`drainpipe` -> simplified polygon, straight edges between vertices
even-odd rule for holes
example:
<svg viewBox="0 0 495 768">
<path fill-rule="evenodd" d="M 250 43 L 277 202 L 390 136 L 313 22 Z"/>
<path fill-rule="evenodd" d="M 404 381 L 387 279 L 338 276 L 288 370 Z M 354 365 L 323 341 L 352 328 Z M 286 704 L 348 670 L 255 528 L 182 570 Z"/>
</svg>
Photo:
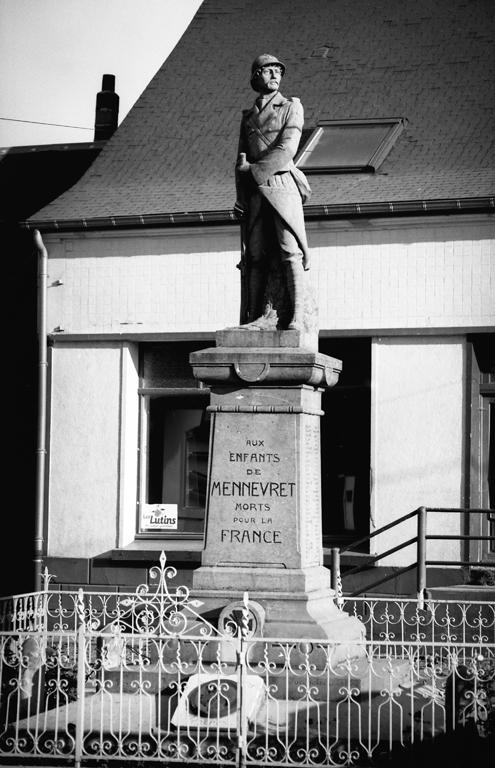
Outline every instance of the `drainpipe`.
<svg viewBox="0 0 495 768">
<path fill-rule="evenodd" d="M 39 230 L 34 230 L 33 237 L 38 259 L 38 286 L 37 291 L 38 313 L 38 407 L 36 463 L 36 504 L 34 554 L 34 577 L 35 591 L 41 591 L 43 544 L 44 510 L 45 475 L 46 443 L 46 406 L 47 384 L 47 367 L 46 299 L 47 287 L 47 263 L 48 255 Z"/>
</svg>

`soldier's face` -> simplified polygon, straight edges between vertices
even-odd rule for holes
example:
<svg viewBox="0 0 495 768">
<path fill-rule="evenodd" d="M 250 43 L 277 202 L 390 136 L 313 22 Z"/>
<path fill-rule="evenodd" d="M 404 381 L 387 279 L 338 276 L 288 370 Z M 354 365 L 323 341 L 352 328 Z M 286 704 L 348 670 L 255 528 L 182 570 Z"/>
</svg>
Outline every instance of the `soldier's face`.
<svg viewBox="0 0 495 768">
<path fill-rule="evenodd" d="M 264 94 L 272 93 L 278 90 L 282 76 L 282 68 L 277 65 L 268 65 L 261 68 L 255 82 L 255 86 L 257 91 Z"/>
</svg>

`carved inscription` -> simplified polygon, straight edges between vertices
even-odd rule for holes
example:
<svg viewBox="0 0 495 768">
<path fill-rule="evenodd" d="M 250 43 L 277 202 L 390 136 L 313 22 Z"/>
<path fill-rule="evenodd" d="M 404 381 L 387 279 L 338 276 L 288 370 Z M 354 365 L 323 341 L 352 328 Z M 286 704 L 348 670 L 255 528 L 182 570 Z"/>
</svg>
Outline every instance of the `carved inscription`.
<svg viewBox="0 0 495 768">
<path fill-rule="evenodd" d="M 222 529 L 221 534 L 221 540 L 226 541 L 242 543 L 256 543 L 281 544 L 281 531 L 262 530 L 254 530 L 244 529 L 242 532 L 234 529 Z"/>
<path fill-rule="evenodd" d="M 237 412 L 216 412 L 209 467 L 206 542 L 203 564 L 208 566 L 232 564 L 242 566 L 253 565 L 271 568 L 297 568 L 322 564 L 320 481 L 320 439 L 318 415 L 304 412 L 300 414 Z"/>
<path fill-rule="evenodd" d="M 213 481 L 212 486 L 211 495 L 228 496 L 245 496 L 250 497 L 267 496 L 271 497 L 276 496 L 284 497 L 293 496 L 295 482 L 282 482 L 270 481 L 264 483 L 260 481 L 250 481 L 246 482 L 240 481 Z"/>
<path fill-rule="evenodd" d="M 319 564 L 321 552 L 321 486 L 320 463 L 320 427 L 318 417 L 306 416 L 303 431 L 303 492 L 304 511 L 301 534 L 302 544 L 302 550 L 308 564 Z"/>
<path fill-rule="evenodd" d="M 287 439 L 280 442 L 280 431 L 273 427 L 269 438 L 261 438 L 257 435 L 249 434 L 244 435 L 238 430 L 225 430 L 230 436 L 230 446 L 225 435 L 224 440 L 223 463 L 218 453 L 209 485 L 209 498 L 210 508 L 221 509 L 221 525 L 215 527 L 215 539 L 219 545 L 243 545 L 243 559 L 247 554 L 245 548 L 253 547 L 251 556 L 254 560 L 261 549 L 266 551 L 266 561 L 277 561 L 279 557 L 269 553 L 288 544 L 283 527 L 295 500 L 297 489 L 292 455 L 288 452 L 291 446 Z M 258 429 L 266 429 L 266 422 L 258 421 Z M 280 443 L 283 447 L 275 448 Z"/>
</svg>

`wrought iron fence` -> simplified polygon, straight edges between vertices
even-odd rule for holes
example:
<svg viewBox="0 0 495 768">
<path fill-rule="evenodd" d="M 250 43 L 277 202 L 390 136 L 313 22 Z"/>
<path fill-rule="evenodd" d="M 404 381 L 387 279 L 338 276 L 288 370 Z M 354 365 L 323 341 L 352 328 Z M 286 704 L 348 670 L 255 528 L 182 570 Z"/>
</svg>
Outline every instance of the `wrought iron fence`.
<svg viewBox="0 0 495 768">
<path fill-rule="evenodd" d="M 185 587 L 169 593 L 166 580 L 175 575 L 162 556 L 160 567 L 154 570 L 155 587 L 141 586 L 134 594 L 114 595 L 44 593 L 44 602 L 26 600 L 18 604 L 9 629 L 0 633 L 0 765 L 18 758 L 23 764 L 59 761 L 69 765 L 158 762 L 180 765 L 302 766 L 380 765 L 385 755 L 404 753 L 459 732 L 471 734 L 480 745 L 493 738 L 495 714 L 495 654 L 493 605 L 479 605 L 472 616 L 467 605 L 433 604 L 421 611 L 413 601 L 348 599 L 343 607 L 360 618 L 368 628 L 368 640 L 344 649 L 326 639 L 264 639 L 249 596 L 210 624 L 198 613 L 199 601 L 192 600 Z"/>
<path fill-rule="evenodd" d="M 83 627 L 77 632 L 30 633 L 28 639 L 4 632 L 1 639 L 2 703 L 1 707 L 0 756 L 24 759 L 66 758 L 78 765 L 96 760 L 149 761 L 208 765 L 371 765 L 389 751 L 403 749 L 461 728 L 472 727 L 481 739 L 493 733 L 495 705 L 495 648 L 466 646 L 411 643 L 398 648 L 388 643 L 365 643 L 360 654 L 335 662 L 335 646 L 327 641 L 273 640 L 258 638 L 178 637 L 92 632 Z"/>
<path fill-rule="evenodd" d="M 340 597 L 336 603 L 346 612 L 359 618 L 365 626 L 367 639 L 372 642 L 390 641 L 398 645 L 412 641 L 440 644 L 444 643 L 451 644 L 495 645 L 495 602 L 486 600 L 420 600 L 404 598 L 376 597 Z"/>
<path fill-rule="evenodd" d="M 161 631 L 181 633 L 202 633 L 212 631 L 213 627 L 196 611 L 203 603 L 190 597 L 187 587 L 179 586 L 172 591 L 167 588 L 168 581 L 176 577 L 176 569 L 166 564 L 166 555 L 162 552 L 159 565 L 149 569 L 149 584 L 140 585 L 134 592 L 66 590 L 50 589 L 49 585 L 52 578 L 45 569 L 44 588 L 41 592 L 23 594 L 0 599 L 0 627 L 8 631 L 32 631 L 55 630 L 74 631 L 83 623 L 100 630 L 117 625 L 128 631 L 150 633 Z"/>
<path fill-rule="evenodd" d="M 262 676 L 265 696 L 256 716 L 248 724 L 245 751 L 247 765 L 374 765 L 385 755 L 412 747 L 417 742 L 423 742 L 471 724 L 481 737 L 486 737 L 493 728 L 493 713 L 488 698 L 495 695 L 493 648 L 488 656 L 482 656 L 475 647 L 469 652 L 463 647 L 463 663 L 460 662 L 459 648 L 412 643 L 392 650 L 390 644 L 367 643 L 363 654 L 338 663 L 332 662 L 334 650 L 331 644 L 319 642 L 307 643 L 248 640 L 247 673 Z"/>
</svg>

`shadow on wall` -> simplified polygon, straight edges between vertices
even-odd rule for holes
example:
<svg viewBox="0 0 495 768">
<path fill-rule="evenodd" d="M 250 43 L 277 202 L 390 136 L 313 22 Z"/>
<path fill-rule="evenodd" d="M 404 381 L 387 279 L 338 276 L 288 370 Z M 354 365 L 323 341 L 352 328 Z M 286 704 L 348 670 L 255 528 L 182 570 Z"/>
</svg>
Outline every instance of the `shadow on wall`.
<svg viewBox="0 0 495 768">
<path fill-rule="evenodd" d="M 7 270 L 5 285 L 7 296 L 7 327 L 10 332 L 4 338 L 4 368 L 10 392 L 5 402 L 3 421 L 8 425 L 4 433 L 4 478 L 2 516 L 2 534 L 0 538 L 0 593 L 4 595 L 32 590 L 34 586 L 33 576 L 36 457 L 37 381 L 36 287 L 37 281 L 37 259 L 32 243 L 32 235 L 9 225 L 2 227 L 0 236 Z"/>
</svg>

